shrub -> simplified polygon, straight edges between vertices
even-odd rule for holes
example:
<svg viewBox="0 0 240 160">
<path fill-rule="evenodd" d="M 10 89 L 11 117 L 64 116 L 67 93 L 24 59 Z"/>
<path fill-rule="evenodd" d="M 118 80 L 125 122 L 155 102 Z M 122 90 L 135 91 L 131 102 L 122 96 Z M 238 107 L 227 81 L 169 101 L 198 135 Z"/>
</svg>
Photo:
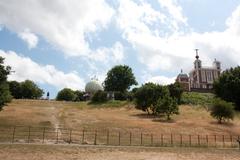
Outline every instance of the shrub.
<svg viewBox="0 0 240 160">
<path fill-rule="evenodd" d="M 73 101 L 74 100 L 76 96 L 75 97 L 74 91 L 68 88 L 66 88 L 62 89 L 62 90 L 58 92 L 56 99 L 56 100 L 63 101 L 63 100 L 66 101 Z"/>
<path fill-rule="evenodd" d="M 167 118 L 167 120 L 170 120 L 171 118 L 170 116 L 174 114 L 179 114 L 179 110 L 176 99 L 166 95 L 167 96 L 162 97 L 164 98 L 159 98 L 156 105 L 156 113 L 159 114 L 164 114 Z"/>
<path fill-rule="evenodd" d="M 207 106 L 211 106 L 213 104 L 213 100 L 215 96 L 214 94 L 210 93 L 206 93 L 190 92 L 185 92 L 182 94 L 181 103 L 183 104 L 198 105 Z"/>
<path fill-rule="evenodd" d="M 117 100 L 121 100 L 122 101 L 127 99 L 127 92 L 120 92 L 116 91 L 118 92 L 114 92 L 114 99 Z"/>
<path fill-rule="evenodd" d="M 107 93 L 103 91 L 100 90 L 96 92 L 93 96 L 91 100 L 93 103 L 100 103 L 108 101 L 107 100 Z"/>
<path fill-rule="evenodd" d="M 173 84 L 168 85 L 168 87 L 170 94 L 171 97 L 176 99 L 178 104 L 182 103 L 181 102 L 181 99 L 183 91 L 183 89 L 180 84 L 179 82 L 176 82 Z"/>
<path fill-rule="evenodd" d="M 223 123 L 221 122 L 227 120 L 231 119 L 231 121 L 234 117 L 234 108 L 232 104 L 233 103 L 230 103 L 220 99 L 216 99 L 213 104 L 213 105 L 211 109 L 211 116 L 218 120 L 219 123 Z"/>
<path fill-rule="evenodd" d="M 145 84 L 139 88 L 137 90 L 134 96 L 135 100 L 136 108 L 139 109 L 144 110 L 142 111 L 148 112 L 149 115 L 151 110 L 152 114 L 156 114 L 155 108 L 156 102 L 157 104 L 158 99 L 166 95 L 169 95 L 169 91 L 168 91 L 167 87 L 156 84 L 151 83 L 147 83 Z"/>
<path fill-rule="evenodd" d="M 240 92 L 240 66 L 237 67 L 233 68 L 231 68 L 223 72 L 219 78 L 214 84 L 214 90 L 216 95 L 222 99 L 228 101 L 232 102 L 236 104 L 236 109 L 240 110 L 240 96 L 239 98 Z"/>
</svg>

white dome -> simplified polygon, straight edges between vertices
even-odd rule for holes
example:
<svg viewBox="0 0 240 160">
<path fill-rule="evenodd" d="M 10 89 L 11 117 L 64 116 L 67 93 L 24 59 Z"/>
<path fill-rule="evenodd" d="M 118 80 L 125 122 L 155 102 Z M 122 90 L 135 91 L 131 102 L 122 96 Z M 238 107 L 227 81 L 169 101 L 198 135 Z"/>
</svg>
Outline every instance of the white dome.
<svg viewBox="0 0 240 160">
<path fill-rule="evenodd" d="M 92 94 L 93 94 L 100 90 L 103 90 L 103 88 L 97 81 L 93 80 L 89 82 L 88 82 L 85 87 L 85 92 Z"/>
</svg>

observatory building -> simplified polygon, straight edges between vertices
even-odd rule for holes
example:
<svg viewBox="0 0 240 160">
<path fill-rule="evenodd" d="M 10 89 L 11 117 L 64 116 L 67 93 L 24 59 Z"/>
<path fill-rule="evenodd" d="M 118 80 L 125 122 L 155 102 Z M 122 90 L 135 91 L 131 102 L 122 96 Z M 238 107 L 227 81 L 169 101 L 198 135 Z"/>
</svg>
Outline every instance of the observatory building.
<svg viewBox="0 0 240 160">
<path fill-rule="evenodd" d="M 101 86 L 96 78 L 92 78 L 91 81 L 86 84 L 85 89 L 85 91 L 88 95 L 89 93 L 90 98 L 95 93 L 100 90 L 103 90 L 103 87 Z"/>
<path fill-rule="evenodd" d="M 213 66 L 209 67 L 202 66 L 202 62 L 199 57 L 198 53 L 198 49 L 196 49 L 196 55 L 194 63 L 194 68 L 190 71 L 189 76 L 186 73 L 185 75 L 181 69 L 181 73 L 177 76 L 176 81 L 180 83 L 183 87 L 185 91 L 190 91 L 205 92 L 209 92 L 212 90 L 214 81 L 218 79 L 220 75 L 221 71 L 221 63 L 215 59 L 213 62 Z"/>
</svg>

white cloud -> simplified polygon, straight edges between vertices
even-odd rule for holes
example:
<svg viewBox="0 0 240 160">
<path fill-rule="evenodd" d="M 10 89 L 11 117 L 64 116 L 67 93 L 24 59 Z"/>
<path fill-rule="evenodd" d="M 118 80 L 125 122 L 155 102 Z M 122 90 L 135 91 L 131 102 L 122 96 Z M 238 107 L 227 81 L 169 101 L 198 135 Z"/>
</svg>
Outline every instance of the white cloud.
<svg viewBox="0 0 240 160">
<path fill-rule="evenodd" d="M 59 48 L 64 51 L 67 56 L 78 56 L 87 55 L 90 51 L 89 45 L 86 39 L 86 35 L 90 35 L 87 33 L 92 33 L 100 30 L 107 27 L 107 25 L 110 21 L 115 11 L 103 0 L 67 0 L 50 0 L 52 1 L 44 0 L 36 0 L 38 1 L 26 0 L 19 1 L 13 0 L 1 0 L 0 5 L 0 24 L 4 25 L 9 29 L 18 33 L 22 32 L 27 28 L 31 30 L 31 32 L 41 36 L 53 45 Z"/>
<path fill-rule="evenodd" d="M 18 34 L 18 36 L 28 44 L 28 48 L 31 49 L 36 47 L 38 42 L 38 38 L 35 34 L 31 33 L 29 29 L 25 29 L 24 31 Z"/>
<path fill-rule="evenodd" d="M 148 77 L 148 79 L 146 79 L 145 83 L 150 82 L 157 83 L 155 84 L 167 85 L 175 82 L 176 77 L 172 77 L 160 76 L 151 76 L 153 77 Z"/>
<path fill-rule="evenodd" d="M 48 84 L 54 86 L 59 89 L 66 87 L 74 89 L 83 89 L 84 87 L 84 83 L 83 79 L 79 77 L 76 73 L 76 72 L 65 73 L 61 71 L 56 69 L 53 65 L 41 65 L 33 61 L 29 58 L 28 57 L 20 56 L 14 52 L 13 51 L 5 52 L 2 50 L 0 50 L 0 56 L 4 57 L 5 59 L 4 63 L 7 65 L 11 66 L 13 71 L 16 71 L 9 76 L 9 80 L 13 80 L 22 81 L 29 79 L 39 83 Z"/>
<path fill-rule="evenodd" d="M 120 42 L 116 42 L 113 46 L 114 47 L 109 48 L 103 47 L 91 52 L 88 56 L 91 60 L 93 60 L 97 62 L 106 63 L 104 64 L 114 63 L 118 63 L 122 61 L 124 57 L 124 51 L 123 46 Z"/>
<path fill-rule="evenodd" d="M 210 65 L 215 57 L 222 62 L 224 68 L 240 64 L 240 47 L 239 43 L 240 39 L 239 32 L 240 34 L 240 6 L 233 12 L 226 22 L 227 26 L 226 30 L 221 32 L 220 31 L 216 31 L 201 33 L 194 32 L 193 29 L 188 26 L 187 22 L 187 18 L 183 15 L 181 7 L 178 5 L 177 1 L 171 1 L 159 0 L 160 6 L 167 8 L 167 13 L 161 10 L 157 11 L 152 8 L 147 2 L 137 3 L 133 1 L 121 1 L 118 13 L 118 21 L 120 28 L 123 32 L 123 36 L 133 47 L 137 52 L 139 61 L 147 66 L 150 71 L 161 71 L 159 70 L 178 72 L 181 68 L 188 72 L 192 67 L 195 55 L 194 48 L 200 48 L 200 57 L 203 61 L 204 65 Z M 152 23 L 157 25 L 156 26 L 147 24 L 148 19 L 145 15 L 152 15 Z M 124 7 L 126 3 L 130 3 L 132 7 Z M 142 10 L 146 6 L 150 6 L 148 10 Z M 170 18 L 160 18 L 159 15 L 162 17 L 166 17 L 170 14 Z M 127 15 L 131 15 L 131 19 L 128 19 Z M 133 21 L 127 22 L 132 19 Z M 156 14 L 150 14 L 154 12 Z"/>
</svg>

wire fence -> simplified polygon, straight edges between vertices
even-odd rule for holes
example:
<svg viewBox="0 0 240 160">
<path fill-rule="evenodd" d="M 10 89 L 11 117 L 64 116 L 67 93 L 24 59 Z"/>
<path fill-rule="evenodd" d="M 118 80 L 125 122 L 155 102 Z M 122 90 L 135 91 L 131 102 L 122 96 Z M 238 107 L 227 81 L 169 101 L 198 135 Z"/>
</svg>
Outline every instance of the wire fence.
<svg viewBox="0 0 240 160">
<path fill-rule="evenodd" d="M 121 146 L 140 146 L 169 147 L 173 146 L 186 147 L 212 147 L 231 148 L 235 148 L 239 147 L 239 135 L 200 135 L 172 134 L 162 134 L 138 132 L 123 131 L 107 130 L 99 130 L 81 129 L 81 130 L 61 128 L 38 127 L 28 126 L 0 126 L 0 143 L 33 143 L 56 144 L 79 144 L 98 145 Z"/>
</svg>

